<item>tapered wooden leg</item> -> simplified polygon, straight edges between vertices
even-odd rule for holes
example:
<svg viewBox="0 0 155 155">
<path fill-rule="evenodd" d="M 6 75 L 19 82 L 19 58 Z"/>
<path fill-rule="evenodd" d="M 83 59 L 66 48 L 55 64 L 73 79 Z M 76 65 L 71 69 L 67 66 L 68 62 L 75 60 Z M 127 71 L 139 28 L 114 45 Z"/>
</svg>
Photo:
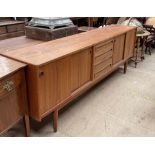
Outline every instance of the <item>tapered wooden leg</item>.
<svg viewBox="0 0 155 155">
<path fill-rule="evenodd" d="M 30 127 L 29 116 L 25 114 L 23 118 L 24 126 L 26 138 L 27 137 L 31 136 L 30 135 Z"/>
<path fill-rule="evenodd" d="M 126 74 L 128 63 L 128 62 L 127 60 L 124 64 L 124 74 Z"/>
<path fill-rule="evenodd" d="M 58 120 L 58 110 L 55 110 L 53 113 L 53 126 L 54 132 L 57 132 Z"/>
</svg>

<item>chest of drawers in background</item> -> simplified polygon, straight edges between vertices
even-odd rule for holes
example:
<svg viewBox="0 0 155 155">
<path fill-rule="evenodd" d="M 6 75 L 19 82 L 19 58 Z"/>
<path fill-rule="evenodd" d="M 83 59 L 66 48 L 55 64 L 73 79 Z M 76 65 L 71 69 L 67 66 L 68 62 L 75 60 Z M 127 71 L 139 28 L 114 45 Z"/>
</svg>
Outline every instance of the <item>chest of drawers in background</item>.
<svg viewBox="0 0 155 155">
<path fill-rule="evenodd" d="M 22 36 L 25 35 L 25 23 L 22 21 L 15 21 L 11 20 L 9 21 L 1 21 L 0 24 L 0 40 L 6 39 L 14 37 Z"/>
<path fill-rule="evenodd" d="M 22 63 L 0 56 L 0 134 L 4 133 L 5 132 L 14 125 L 21 119 L 23 119 L 25 128 L 26 136 L 28 136 L 30 131 L 29 126 L 28 110 L 27 103 L 26 83 L 25 80 L 25 69 L 26 65 Z"/>
</svg>

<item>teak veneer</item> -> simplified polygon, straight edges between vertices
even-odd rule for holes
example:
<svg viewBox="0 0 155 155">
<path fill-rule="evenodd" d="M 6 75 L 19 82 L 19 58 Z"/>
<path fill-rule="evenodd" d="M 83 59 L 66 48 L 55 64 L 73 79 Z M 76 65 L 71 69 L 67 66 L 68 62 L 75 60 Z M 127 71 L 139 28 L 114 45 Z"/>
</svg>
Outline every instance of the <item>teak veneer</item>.
<svg viewBox="0 0 155 155">
<path fill-rule="evenodd" d="M 3 40 L 0 41 L 0 53 L 2 53 L 10 51 L 19 49 L 32 46 L 42 43 L 43 43 L 43 41 L 31 39 L 26 37 L 27 36 L 19 36 L 21 37 L 11 38 Z"/>
<path fill-rule="evenodd" d="M 30 115 L 34 120 L 40 121 L 47 115 L 52 112 L 54 120 L 53 124 L 54 128 L 54 131 L 57 131 L 57 127 L 58 111 L 64 106 L 78 96 L 90 88 L 98 82 L 104 78 L 116 69 L 121 65 L 124 64 L 124 73 L 126 72 L 128 59 L 133 56 L 135 36 L 136 34 L 136 27 L 120 26 L 108 26 L 104 28 L 97 29 L 52 41 L 47 42 L 32 46 L 1 53 L 5 56 L 25 63 L 28 65 L 26 75 L 28 87 L 28 94 Z"/>
</svg>

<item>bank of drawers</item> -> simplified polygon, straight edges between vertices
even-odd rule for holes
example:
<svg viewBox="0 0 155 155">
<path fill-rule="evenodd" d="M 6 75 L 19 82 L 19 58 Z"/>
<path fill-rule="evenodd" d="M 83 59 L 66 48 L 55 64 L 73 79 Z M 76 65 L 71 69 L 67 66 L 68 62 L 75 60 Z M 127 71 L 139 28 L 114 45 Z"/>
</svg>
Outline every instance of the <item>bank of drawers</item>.
<svg viewBox="0 0 155 155">
<path fill-rule="evenodd" d="M 96 46 L 95 45 L 94 52 L 94 62 L 93 67 L 94 73 L 93 71 L 94 78 L 99 78 L 99 77 L 104 75 L 110 71 L 111 70 L 112 62 L 113 46 L 113 40 L 111 40 L 105 43 L 101 43 Z"/>
<path fill-rule="evenodd" d="M 10 25 L 0 26 L 0 35 L 3 34 L 15 32 L 22 31 L 24 31 L 24 24 L 12 24 L 14 25 Z"/>
</svg>

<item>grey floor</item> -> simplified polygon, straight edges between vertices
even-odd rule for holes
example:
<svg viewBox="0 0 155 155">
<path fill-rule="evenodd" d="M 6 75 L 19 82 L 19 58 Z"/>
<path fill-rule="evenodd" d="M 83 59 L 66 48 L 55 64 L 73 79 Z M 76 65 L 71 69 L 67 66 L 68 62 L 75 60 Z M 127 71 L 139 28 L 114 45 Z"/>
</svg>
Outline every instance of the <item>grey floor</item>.
<svg viewBox="0 0 155 155">
<path fill-rule="evenodd" d="M 155 136 L 155 49 L 151 55 L 145 55 L 145 60 L 138 64 L 137 68 L 134 68 L 132 63 L 129 64 L 128 70 L 126 74 L 123 74 L 122 68 L 120 68 L 115 72 L 88 92 L 79 98 L 60 112 L 59 121 L 58 132 L 56 133 L 53 132 L 52 123 L 52 117 L 50 114 L 42 123 L 38 123 L 31 120 L 32 131 L 31 132 L 31 136 L 43 137 L 44 136 L 54 137 L 71 136 Z M 22 122 L 21 122 L 2 136 L 23 136 Z"/>
</svg>

